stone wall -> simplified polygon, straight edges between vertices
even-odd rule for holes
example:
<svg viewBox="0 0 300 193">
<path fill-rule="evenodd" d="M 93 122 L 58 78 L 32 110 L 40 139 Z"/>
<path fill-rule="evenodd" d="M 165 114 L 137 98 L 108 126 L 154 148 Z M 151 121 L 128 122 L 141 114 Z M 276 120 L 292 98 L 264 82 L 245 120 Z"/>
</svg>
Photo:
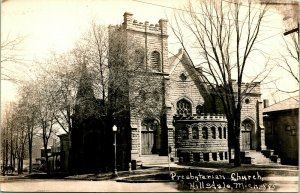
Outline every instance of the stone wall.
<svg viewBox="0 0 300 193">
<path fill-rule="evenodd" d="M 217 161 L 224 160 L 228 159 L 228 133 L 227 122 L 226 118 L 222 115 L 202 115 L 204 116 L 188 117 L 174 117 L 175 121 L 175 125 L 176 131 L 175 137 L 177 153 L 177 158 L 178 156 L 182 162 L 188 161 L 190 162 L 197 161 Z M 187 129 L 188 133 L 183 132 Z"/>
</svg>

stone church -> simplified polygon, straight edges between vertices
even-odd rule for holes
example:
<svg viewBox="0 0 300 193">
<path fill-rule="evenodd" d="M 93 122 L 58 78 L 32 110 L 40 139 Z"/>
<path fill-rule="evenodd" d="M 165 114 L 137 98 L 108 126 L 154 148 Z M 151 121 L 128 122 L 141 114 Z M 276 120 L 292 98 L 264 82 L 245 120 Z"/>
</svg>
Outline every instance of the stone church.
<svg viewBox="0 0 300 193">
<path fill-rule="evenodd" d="M 100 169 L 99 162 L 102 166 L 112 162 L 113 157 L 112 153 L 112 126 L 116 125 L 118 129 L 116 134 L 117 144 L 117 161 L 118 169 L 128 169 L 129 163 L 145 165 L 162 162 L 167 163 L 169 152 L 172 161 L 191 162 L 229 161 L 228 131 L 226 118 L 223 114 L 218 100 L 210 94 L 208 86 L 204 84 L 201 68 L 195 68 L 187 54 L 181 49 L 172 57 L 168 58 L 168 21 L 161 18 L 157 24 L 149 24 L 149 22 L 139 22 L 133 19 L 133 14 L 125 12 L 123 24 L 109 27 L 109 64 L 110 68 L 109 77 L 108 103 L 109 109 L 108 117 L 96 118 L 95 112 L 87 122 L 82 121 L 78 116 L 74 115 L 77 125 L 72 133 L 71 138 L 73 153 L 73 162 L 79 167 L 86 165 Z M 264 129 L 262 122 L 262 108 L 260 88 L 260 84 L 255 82 L 255 86 L 244 100 L 241 116 L 242 120 L 241 139 L 241 150 L 260 150 L 264 148 Z M 79 99 L 84 101 L 86 96 L 92 99 L 89 103 L 77 108 L 77 112 L 86 108 L 94 106 L 96 111 L 101 108 L 100 102 L 93 97 L 93 92 L 90 87 L 87 92 L 80 93 Z M 95 161 L 86 161 L 87 158 Z"/>
<path fill-rule="evenodd" d="M 127 55 L 127 67 L 133 71 L 134 76 L 127 76 L 125 89 L 128 95 L 113 95 L 117 98 L 122 96 L 128 103 L 127 115 L 120 125 L 121 129 L 120 134 L 126 137 L 119 145 L 127 148 L 121 149 L 122 153 L 128 157 L 126 161 L 136 161 L 141 164 L 148 161 L 149 156 L 153 154 L 154 160 L 159 160 L 159 156 L 166 156 L 170 150 L 172 157 L 184 161 L 219 161 L 228 159 L 228 134 L 227 121 L 220 108 L 217 101 L 209 93 L 209 89 L 202 79 L 201 69 L 195 68 L 187 55 L 181 48 L 175 56 L 168 57 L 168 21 L 161 18 L 157 24 L 149 24 L 149 22 L 139 22 L 133 19 L 133 14 L 125 12 L 123 24 L 109 27 L 110 41 L 126 37 L 124 40 L 133 51 L 126 50 L 125 52 L 118 50 L 118 54 Z M 253 83 L 256 85 L 243 101 L 241 139 L 241 150 L 254 150 L 264 148 L 264 128 L 262 122 L 262 108 L 260 88 L 260 83 Z M 111 75 L 116 69 L 112 61 L 111 66 Z M 147 85 L 142 85 L 146 79 Z M 110 46 L 115 46 L 113 42 Z M 110 53 L 113 58 L 114 53 Z"/>
</svg>

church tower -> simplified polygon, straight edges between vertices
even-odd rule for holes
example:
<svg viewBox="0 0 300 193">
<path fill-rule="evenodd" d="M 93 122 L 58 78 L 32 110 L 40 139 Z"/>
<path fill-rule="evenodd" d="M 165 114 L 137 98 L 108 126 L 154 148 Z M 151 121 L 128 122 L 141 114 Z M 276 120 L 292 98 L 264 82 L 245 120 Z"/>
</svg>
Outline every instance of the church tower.
<svg viewBox="0 0 300 193">
<path fill-rule="evenodd" d="M 104 107 L 100 100 L 96 99 L 94 93 L 92 80 L 89 74 L 85 63 L 84 62 L 82 69 L 77 92 L 74 113 L 72 116 L 72 127 L 70 132 L 71 140 L 71 149 L 70 153 L 69 166 L 70 172 L 75 174 L 82 173 L 86 173 L 103 171 L 108 165 L 107 163 L 111 162 L 111 156 L 104 157 L 103 155 L 108 155 L 106 146 L 108 142 L 111 143 L 107 138 L 108 134 L 106 130 L 106 125 L 104 116 L 101 113 L 101 111 Z"/>
<path fill-rule="evenodd" d="M 138 161 L 145 155 L 150 155 L 154 154 L 161 155 L 167 155 L 168 145 L 168 134 L 166 122 L 166 108 L 165 103 L 166 83 L 169 70 L 168 57 L 168 47 L 167 20 L 160 19 L 157 24 L 149 24 L 149 22 L 139 22 L 133 19 L 133 14 L 127 12 L 123 14 L 124 18 L 122 25 L 109 27 L 109 44 L 110 85 L 109 96 L 110 106 L 112 116 L 120 130 L 117 137 L 117 143 L 119 151 L 127 152 L 125 154 L 131 156 L 117 161 L 124 162 L 133 160 Z M 123 153 L 119 152 L 118 155 Z"/>
</svg>

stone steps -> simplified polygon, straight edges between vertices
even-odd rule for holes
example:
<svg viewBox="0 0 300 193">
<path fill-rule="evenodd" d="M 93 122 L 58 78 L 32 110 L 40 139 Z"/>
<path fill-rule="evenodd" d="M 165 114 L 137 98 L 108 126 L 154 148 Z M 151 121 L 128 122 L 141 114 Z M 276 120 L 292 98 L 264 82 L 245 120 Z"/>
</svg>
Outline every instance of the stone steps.
<svg viewBox="0 0 300 193">
<path fill-rule="evenodd" d="M 140 158 L 139 166 L 140 165 L 146 166 L 159 165 L 168 164 L 168 156 L 151 155 L 142 155 Z"/>
<path fill-rule="evenodd" d="M 253 164 L 262 164 L 275 165 L 279 165 L 280 161 L 280 158 L 279 158 L 275 155 L 270 156 L 270 158 L 265 157 L 261 152 L 253 150 L 249 150 L 249 152 L 248 156 L 252 158 L 253 162 Z M 275 158 L 276 156 L 276 160 Z"/>
</svg>

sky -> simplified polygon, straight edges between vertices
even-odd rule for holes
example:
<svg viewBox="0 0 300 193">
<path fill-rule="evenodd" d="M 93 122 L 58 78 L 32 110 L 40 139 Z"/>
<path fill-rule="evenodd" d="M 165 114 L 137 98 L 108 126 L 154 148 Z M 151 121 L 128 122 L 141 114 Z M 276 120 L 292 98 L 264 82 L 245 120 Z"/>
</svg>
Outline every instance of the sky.
<svg viewBox="0 0 300 193">
<path fill-rule="evenodd" d="M 58 53 L 66 52 L 71 49 L 74 43 L 88 28 L 91 21 L 94 20 L 100 24 L 106 25 L 113 24 L 111 25 L 121 24 L 123 20 L 123 15 L 126 11 L 134 14 L 133 17 L 139 21 L 143 22 L 147 21 L 151 24 L 156 24 L 160 18 L 165 18 L 172 20 L 173 9 L 167 8 L 168 7 L 180 8 L 185 4 L 186 0 L 89 0 L 8 0 L 1 4 L 1 39 L 19 37 L 25 37 L 17 53 L 25 60 L 24 64 L 17 65 L 11 64 L 4 66 L 15 75 L 25 78 L 30 74 L 30 65 L 32 61 L 46 59 L 52 50 Z M 279 40 L 281 33 L 284 29 L 282 19 L 284 17 L 272 9 L 269 15 L 269 22 L 265 23 L 260 37 L 258 46 L 265 49 L 266 55 L 276 55 L 278 51 L 282 49 Z M 6 103 L 17 98 L 17 90 L 18 84 L 7 81 L 1 81 L 1 103 L 2 107 Z M 291 85 L 287 76 L 278 71 L 272 76 L 278 76 L 282 85 L 298 88 L 298 85 Z M 180 47 L 175 41 L 170 29 L 169 30 L 169 51 L 175 53 Z M 252 59 L 254 63 L 258 63 L 263 62 L 262 55 L 258 54 Z M 262 98 L 272 98 L 267 88 L 263 93 Z M 276 100 L 280 100 L 287 96 L 278 96 Z M 157 4 L 162 6 L 156 6 L 152 4 Z"/>
</svg>

